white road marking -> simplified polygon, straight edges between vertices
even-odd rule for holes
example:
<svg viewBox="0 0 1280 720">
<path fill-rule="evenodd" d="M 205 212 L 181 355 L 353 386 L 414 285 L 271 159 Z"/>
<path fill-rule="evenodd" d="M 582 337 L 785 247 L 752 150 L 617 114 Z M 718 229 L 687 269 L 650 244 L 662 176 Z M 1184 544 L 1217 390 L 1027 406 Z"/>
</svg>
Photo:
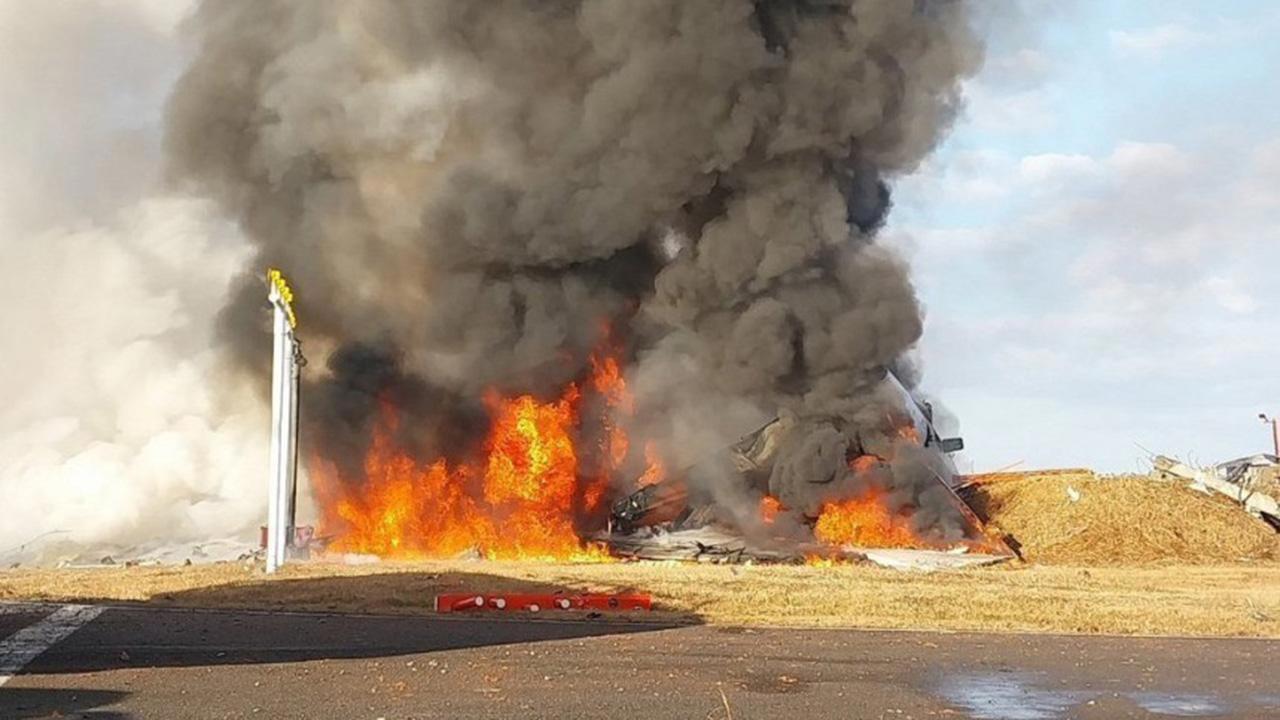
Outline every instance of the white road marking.
<svg viewBox="0 0 1280 720">
<path fill-rule="evenodd" d="M 5 684 L 24 667 L 38 656 L 94 619 L 103 611 L 104 607 L 81 605 L 64 605 L 43 619 L 15 633 L 0 643 L 0 687 Z"/>
</svg>

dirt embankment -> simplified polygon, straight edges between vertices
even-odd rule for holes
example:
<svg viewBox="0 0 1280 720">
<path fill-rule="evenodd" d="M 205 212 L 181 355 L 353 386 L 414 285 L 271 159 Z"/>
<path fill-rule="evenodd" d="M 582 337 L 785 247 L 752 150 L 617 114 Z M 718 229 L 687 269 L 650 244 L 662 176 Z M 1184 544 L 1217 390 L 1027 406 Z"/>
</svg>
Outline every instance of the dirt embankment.
<svg viewBox="0 0 1280 720">
<path fill-rule="evenodd" d="M 1273 563 L 1280 559 L 1280 535 L 1224 497 L 1201 493 L 1180 482 L 1153 480 L 1145 476 L 1098 476 L 1084 470 L 1067 472 L 1015 473 L 980 476 L 963 494 L 983 520 L 1012 538 L 1027 562 L 1094 566 L 1117 565 L 1217 565 L 1227 563 Z"/>
</svg>

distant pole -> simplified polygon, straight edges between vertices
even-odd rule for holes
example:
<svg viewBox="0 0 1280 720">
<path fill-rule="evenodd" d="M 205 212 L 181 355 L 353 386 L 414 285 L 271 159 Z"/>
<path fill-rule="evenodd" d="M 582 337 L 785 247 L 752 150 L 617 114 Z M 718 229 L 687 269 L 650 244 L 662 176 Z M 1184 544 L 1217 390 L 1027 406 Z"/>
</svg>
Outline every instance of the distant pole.
<svg viewBox="0 0 1280 720">
<path fill-rule="evenodd" d="M 296 473 L 295 455 L 297 438 L 296 420 L 299 355 L 294 330 L 297 321 L 292 308 L 292 293 L 280 270 L 268 270 L 269 291 L 268 298 L 273 308 L 272 412 L 266 560 L 266 571 L 273 574 L 286 560 L 291 519 L 293 515 L 293 489 Z"/>
<path fill-rule="evenodd" d="M 1260 413 L 1259 418 L 1265 423 L 1270 424 L 1273 443 L 1273 453 L 1276 457 L 1280 457 L 1280 419 L 1267 416 L 1265 413 Z"/>
</svg>

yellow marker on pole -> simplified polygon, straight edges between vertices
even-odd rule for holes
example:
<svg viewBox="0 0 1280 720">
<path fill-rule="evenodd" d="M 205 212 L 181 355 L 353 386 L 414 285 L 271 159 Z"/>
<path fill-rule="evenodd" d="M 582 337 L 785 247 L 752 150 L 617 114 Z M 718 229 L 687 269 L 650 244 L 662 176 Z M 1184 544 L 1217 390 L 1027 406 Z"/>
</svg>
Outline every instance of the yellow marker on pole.
<svg viewBox="0 0 1280 720">
<path fill-rule="evenodd" d="M 267 274 L 268 280 L 275 288 L 281 302 L 291 328 L 296 328 L 297 324 L 296 316 L 293 309 L 292 302 L 294 297 L 291 289 L 286 279 L 280 270 L 273 268 L 269 268 Z"/>
</svg>

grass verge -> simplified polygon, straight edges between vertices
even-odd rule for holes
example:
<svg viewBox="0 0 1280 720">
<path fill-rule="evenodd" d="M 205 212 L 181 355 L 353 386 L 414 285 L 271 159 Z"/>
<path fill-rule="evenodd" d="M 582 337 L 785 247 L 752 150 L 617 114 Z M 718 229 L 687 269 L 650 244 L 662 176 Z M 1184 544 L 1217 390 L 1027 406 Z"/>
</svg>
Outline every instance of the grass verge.
<svg viewBox="0 0 1280 720">
<path fill-rule="evenodd" d="M 657 607 L 651 619 L 738 625 L 1122 634 L 1280 637 L 1280 565 L 1247 565 L 1140 567 L 1081 567 L 1014 564 L 952 573 L 914 574 L 872 567 L 734 566 L 646 563 L 569 565 L 466 561 L 434 561 L 353 566 L 322 563 L 293 564 L 274 576 L 265 576 L 260 567 L 231 563 L 205 566 L 84 569 L 20 569 L 0 572 L 0 600 L 141 602 L 180 607 L 275 609 L 428 615 L 435 593 L 450 591 L 642 590 L 653 594 Z"/>
</svg>

